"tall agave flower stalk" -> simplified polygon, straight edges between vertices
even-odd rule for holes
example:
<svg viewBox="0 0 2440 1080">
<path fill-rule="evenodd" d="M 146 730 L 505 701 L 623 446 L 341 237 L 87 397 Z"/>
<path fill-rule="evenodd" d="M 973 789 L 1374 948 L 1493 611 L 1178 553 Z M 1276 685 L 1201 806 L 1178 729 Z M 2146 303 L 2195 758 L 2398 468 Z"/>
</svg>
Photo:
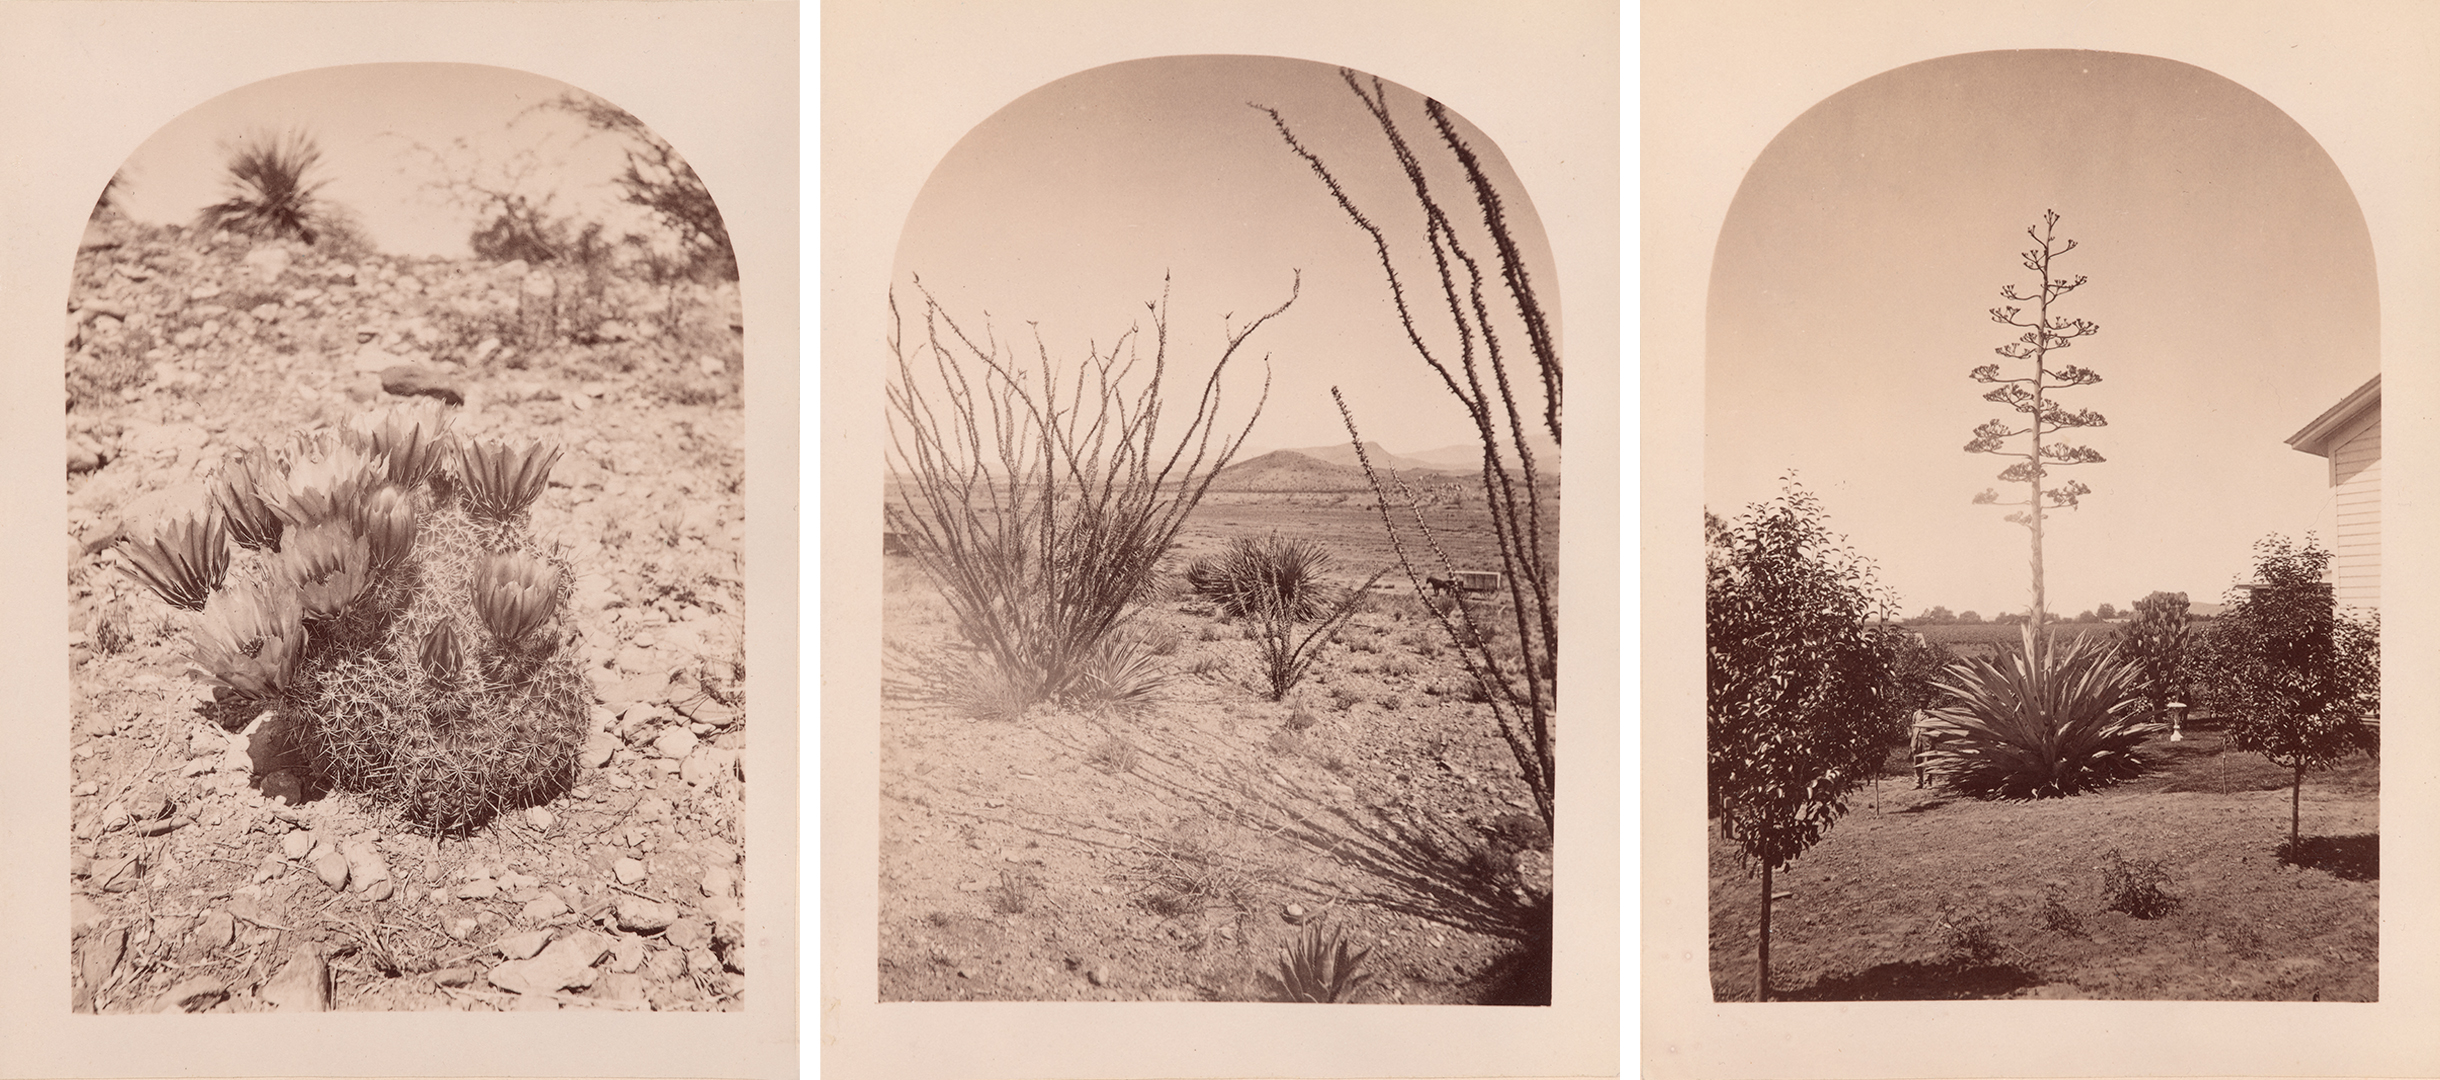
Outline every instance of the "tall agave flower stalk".
<svg viewBox="0 0 2440 1080">
<path fill-rule="evenodd" d="M 486 555 L 476 569 L 471 584 L 476 609 L 487 629 L 503 647 L 515 645 L 547 620 L 556 602 L 559 572 L 543 560 L 522 552 Z"/>
<path fill-rule="evenodd" d="M 163 599 L 178 607 L 200 612 L 224 578 L 230 562 L 226 531 L 218 515 L 208 508 L 199 513 L 191 513 L 166 523 L 157 534 L 149 538 L 123 538 L 118 548 L 128 561 L 130 575 L 148 586 Z"/>
<path fill-rule="evenodd" d="M 471 515 L 493 522 L 506 522 L 529 507 L 541 493 L 561 452 L 559 447 L 538 441 L 516 450 L 500 442 L 485 443 L 463 441 L 456 448 L 465 504 Z"/>
<path fill-rule="evenodd" d="M 342 614 L 361 596 L 370 581 L 371 545 L 349 522 L 334 519 L 294 532 L 283 552 L 278 572 L 279 581 L 294 591 L 308 618 L 326 618 Z"/>
<path fill-rule="evenodd" d="M 264 496 L 262 483 L 277 470 L 273 459 L 257 447 L 226 461 L 212 487 L 213 502 L 220 509 L 232 537 L 238 544 L 251 550 L 277 552 L 285 523 Z"/>
<path fill-rule="evenodd" d="M 307 639 L 297 592 L 275 585 L 269 588 L 233 587 L 212 594 L 192 635 L 193 678 L 225 688 L 249 700 L 274 699 L 286 690 Z"/>
<path fill-rule="evenodd" d="M 1923 728 L 1936 742 L 1923 759 L 1928 772 L 1944 786 L 1975 796 L 2008 799 L 2058 798 L 2104 787 L 2138 776 L 2147 768 L 2136 747 L 2166 727 L 2144 719 L 2141 669 L 2097 636 L 2062 640 L 2055 634 L 2036 634 L 2030 625 L 2023 628 L 2023 650 L 2004 652 L 1995 662 L 1972 658 L 1950 667 L 1936 683 L 1948 699 L 1928 712 Z"/>
</svg>

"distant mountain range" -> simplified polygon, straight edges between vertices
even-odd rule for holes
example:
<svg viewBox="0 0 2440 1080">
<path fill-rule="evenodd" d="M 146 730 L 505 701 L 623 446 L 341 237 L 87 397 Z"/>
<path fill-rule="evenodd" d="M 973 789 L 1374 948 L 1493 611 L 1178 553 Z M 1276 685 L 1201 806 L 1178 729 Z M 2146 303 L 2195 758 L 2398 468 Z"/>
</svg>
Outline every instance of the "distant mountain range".
<svg viewBox="0 0 2440 1080">
<path fill-rule="evenodd" d="M 1211 490 L 1249 492 L 1274 491 L 1285 492 L 1370 491 L 1370 486 L 1352 444 L 1333 445 L 1273 451 L 1236 462 L 1218 473 Z M 1473 482 L 1478 474 L 1481 452 L 1479 447 L 1452 446 L 1413 455 L 1393 455 L 1376 443 L 1365 443 L 1365 455 L 1376 469 L 1394 470 L 1406 481 L 1427 486 Z M 1556 475 L 1557 448 L 1536 448 L 1537 469 L 1547 476 Z"/>
<path fill-rule="evenodd" d="M 1454 444 L 1413 454 L 1392 454 L 1376 442 L 1366 442 L 1365 451 L 1376 468 L 1389 468 L 1404 472 L 1454 472 L 1472 475 L 1479 470 L 1482 458 L 1481 446 L 1475 443 Z M 1360 468 L 1354 447 L 1346 442 L 1327 445 L 1287 449 L 1271 453 L 1293 453 L 1328 464 Z M 1543 434 L 1528 438 L 1539 471 L 1558 472 L 1561 454 L 1559 446 Z M 1244 461 L 1257 460 L 1266 453 Z"/>
</svg>

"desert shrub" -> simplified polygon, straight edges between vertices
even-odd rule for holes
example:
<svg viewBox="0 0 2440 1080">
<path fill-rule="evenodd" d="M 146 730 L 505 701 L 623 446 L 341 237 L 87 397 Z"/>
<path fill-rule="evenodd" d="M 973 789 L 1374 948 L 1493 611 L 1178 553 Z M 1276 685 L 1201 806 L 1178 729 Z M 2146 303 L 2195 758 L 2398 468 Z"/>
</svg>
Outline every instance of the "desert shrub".
<svg viewBox="0 0 2440 1080">
<path fill-rule="evenodd" d="M 1039 878 L 1029 872 L 1002 868 L 1000 872 L 1000 884 L 992 889 L 991 902 L 994 910 L 1001 914 L 1022 914 L 1030 908 L 1040 890 Z"/>
<path fill-rule="evenodd" d="M 2086 933 L 2082 917 L 2067 905 L 2063 897 L 2055 890 L 2046 890 L 2038 915 L 2046 931 L 2072 937 L 2083 937 Z"/>
<path fill-rule="evenodd" d="M 1942 786 L 1980 798 L 2024 799 L 2069 796 L 2139 776 L 2147 766 L 2135 748 L 2165 728 L 2142 717 L 2141 669 L 2122 658 L 2114 645 L 2095 635 L 2064 640 L 2028 628 L 2022 628 L 2023 647 L 1992 660 L 1968 659 L 1944 671 L 1940 683 L 1947 701 L 1927 712 L 1924 727 L 1938 742 L 1923 754 L 1924 766 Z"/>
<path fill-rule="evenodd" d="M 1067 373 L 1044 357 L 1037 369 L 992 335 L 969 335 L 919 282 L 926 337 L 919 344 L 893 332 L 894 373 L 888 390 L 892 497 L 885 509 L 889 529 L 901 535 L 917 565 L 937 584 L 971 653 L 1028 701 L 1107 697 L 1105 640 L 1134 612 L 1193 509 L 1250 429 L 1219 430 L 1220 376 L 1244 340 L 1288 304 L 1231 332 L 1184 425 L 1161 428 L 1167 338 L 1165 306 L 1154 304 L 1149 376 L 1138 375 L 1133 358 L 1143 339 L 1132 330 Z"/>
<path fill-rule="evenodd" d="M 2101 868 L 2104 910 L 2120 911 L 2140 919 L 2156 919 L 2168 914 L 2182 899 L 2162 889 L 2171 879 L 2162 859 L 2130 859 L 2114 847 L 2105 856 L 2106 861 Z"/>
<path fill-rule="evenodd" d="M 1131 884 L 1138 902 L 1156 914 L 1171 918 L 1221 906 L 1249 912 L 1260 906 L 1261 894 L 1274 871 L 1247 859 L 1238 837 L 1206 818 L 1191 818 L 1164 834 L 1145 841 L 1122 876 Z"/>
<path fill-rule="evenodd" d="M 477 484 L 414 467 L 419 448 L 449 444 L 446 415 L 434 409 L 393 414 L 391 423 L 329 441 L 308 440 L 279 453 L 257 450 L 234 459 L 219 476 L 221 493 L 243 505 L 266 502 L 285 532 L 249 554 L 206 599 L 193 631 L 195 674 L 230 695 L 271 705 L 325 780 L 436 832 L 464 832 L 508 808 L 547 801 L 573 783 L 592 696 L 581 665 L 553 626 L 566 610 L 573 575 L 516 519 L 498 520 L 467 505 Z"/>
<path fill-rule="evenodd" d="M 1140 752 L 1132 743 L 1114 734 L 1106 736 L 1088 755 L 1087 762 L 1104 771 L 1113 774 L 1123 774 L 1133 771 L 1140 761 Z"/>
<path fill-rule="evenodd" d="M 1314 595 L 1311 608 L 1303 600 L 1268 591 L 1269 585 L 1256 585 L 1256 606 L 1247 628 L 1257 645 L 1262 684 L 1256 687 L 1274 701 L 1281 700 L 1311 669 L 1331 635 L 1353 615 L 1366 598 L 1371 585 L 1387 573 L 1385 568 L 1329 606 L 1320 606 L 1317 587 L 1304 590 Z M 1300 639 L 1296 634 L 1297 613 L 1310 610 L 1317 621 Z"/>
<path fill-rule="evenodd" d="M 1317 924 L 1308 926 L 1295 943 L 1280 950 L 1276 968 L 1263 976 L 1274 1001 L 1290 1003 L 1347 1003 L 1373 979 L 1362 968 L 1371 951 L 1370 947 L 1351 951 L 1338 930 Z"/>
<path fill-rule="evenodd" d="M 1292 757 L 1301 754 L 1305 749 L 1308 741 L 1306 736 L 1300 731 L 1282 728 L 1274 730 L 1266 742 L 1266 748 L 1273 754 L 1284 757 Z"/>
<path fill-rule="evenodd" d="M 1938 917 L 1938 925 L 1946 951 L 1951 961 L 1981 965 L 1993 963 L 2006 955 L 2007 947 L 2000 939 L 1995 919 L 1983 908 L 1961 905 L 1944 905 Z"/>
</svg>

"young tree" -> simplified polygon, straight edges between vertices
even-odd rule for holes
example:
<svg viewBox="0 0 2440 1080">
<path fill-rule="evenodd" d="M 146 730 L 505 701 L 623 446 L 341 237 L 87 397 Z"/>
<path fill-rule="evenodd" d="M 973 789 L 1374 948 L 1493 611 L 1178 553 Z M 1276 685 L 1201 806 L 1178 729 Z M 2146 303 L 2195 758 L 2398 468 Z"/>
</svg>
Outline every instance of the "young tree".
<svg viewBox="0 0 2440 1080">
<path fill-rule="evenodd" d="M 2205 640 L 2210 700 L 2216 709 L 2236 719 L 2231 745 L 2260 754 L 2292 772 L 2290 852 L 2299 842 L 2301 783 L 2306 770 L 2332 765 L 2355 752 L 2378 753 L 2379 653 L 2377 617 L 2338 612 L 2325 575 L 2332 555 L 2309 537 L 2301 546 L 2275 534 L 2256 542 L 2256 583 L 2231 592 L 2230 605 Z"/>
<path fill-rule="evenodd" d="M 2135 620 L 2117 632 L 2124 647 L 2142 669 L 2149 718 L 2157 720 L 2165 716 L 2169 702 L 2188 700 L 2191 690 L 2192 637 L 2189 626 L 2189 603 L 2186 594 L 2156 591 L 2135 602 Z"/>
<path fill-rule="evenodd" d="M 2113 620 L 2120 617 L 2121 613 L 2112 603 L 2102 602 L 2095 610 L 2096 617 L 2101 620 Z"/>
<path fill-rule="evenodd" d="M 1961 624 L 1972 625 L 1983 623 L 1983 619 L 1980 614 L 1971 610 L 1959 613 L 1957 621 Z"/>
<path fill-rule="evenodd" d="M 1898 669 L 1901 650 L 1915 635 L 1887 625 L 1894 601 L 1874 580 L 1873 567 L 1827 528 L 1819 500 L 1789 477 L 1780 497 L 1755 505 L 1721 532 L 1707 556 L 1708 790 L 1724 836 L 1740 846 L 1741 861 L 1761 874 L 1761 907 L 1756 1000 L 1768 999 L 1772 875 L 1817 842 L 1847 809 L 1847 795 L 1875 774 L 1907 709 L 1907 688 Z"/>
<path fill-rule="evenodd" d="M 2086 282 L 2084 274 L 2070 279 L 2055 276 L 2051 264 L 2076 247 L 2076 241 L 2055 239 L 2056 210 L 2048 210 L 2041 226 L 2026 229 L 2037 246 L 2022 253 L 2023 264 L 2039 276 L 2033 292 L 2021 294 L 2013 283 L 2002 286 L 2001 296 L 2016 303 L 1990 309 L 1992 320 L 2024 331 L 2014 340 L 1993 350 L 1999 355 L 2028 365 L 2023 376 L 2002 376 L 2002 364 L 1986 364 L 1969 372 L 1976 382 L 1996 385 L 1983 396 L 2029 417 L 2020 428 L 1998 418 L 1978 426 L 1965 450 L 2017 459 L 1997 476 L 2003 482 L 2027 484 L 2028 498 L 2021 502 L 2002 502 L 1996 489 L 1986 489 L 1973 499 L 1977 505 L 2021 505 L 2028 509 L 2010 514 L 2008 520 L 2027 525 L 2031 536 L 2031 623 L 2038 628 L 2047 623 L 2043 552 L 2045 511 L 2073 507 L 2091 490 L 2078 480 L 2046 488 L 2049 467 L 2103 462 L 2103 456 L 2088 447 L 2048 441 L 2048 437 L 2067 429 L 2106 426 L 2105 418 L 2087 408 L 2070 412 L 2050 397 L 2054 391 L 2100 383 L 2100 374 L 2073 364 L 2052 368 L 2047 356 L 2100 329 L 2094 322 L 2050 315 L 2051 305 Z M 2034 318 L 2027 321 L 2019 304 L 2032 304 Z M 2029 437 L 2022 450 L 2010 445 L 2018 437 Z"/>
</svg>

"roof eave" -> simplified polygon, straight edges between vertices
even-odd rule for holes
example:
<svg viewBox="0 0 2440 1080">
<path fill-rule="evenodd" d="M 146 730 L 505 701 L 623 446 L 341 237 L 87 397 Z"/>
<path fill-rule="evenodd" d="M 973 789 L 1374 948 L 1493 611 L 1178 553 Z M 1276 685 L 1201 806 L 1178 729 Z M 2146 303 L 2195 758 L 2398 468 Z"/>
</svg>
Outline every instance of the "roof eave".
<svg viewBox="0 0 2440 1080">
<path fill-rule="evenodd" d="M 2334 436 L 2348 428 L 2368 410 L 2377 407 L 2379 402 L 2381 377 L 2376 373 L 2372 378 L 2286 440 L 2287 445 L 2301 452 L 2327 457 L 2331 450 L 2329 443 Z"/>
</svg>

